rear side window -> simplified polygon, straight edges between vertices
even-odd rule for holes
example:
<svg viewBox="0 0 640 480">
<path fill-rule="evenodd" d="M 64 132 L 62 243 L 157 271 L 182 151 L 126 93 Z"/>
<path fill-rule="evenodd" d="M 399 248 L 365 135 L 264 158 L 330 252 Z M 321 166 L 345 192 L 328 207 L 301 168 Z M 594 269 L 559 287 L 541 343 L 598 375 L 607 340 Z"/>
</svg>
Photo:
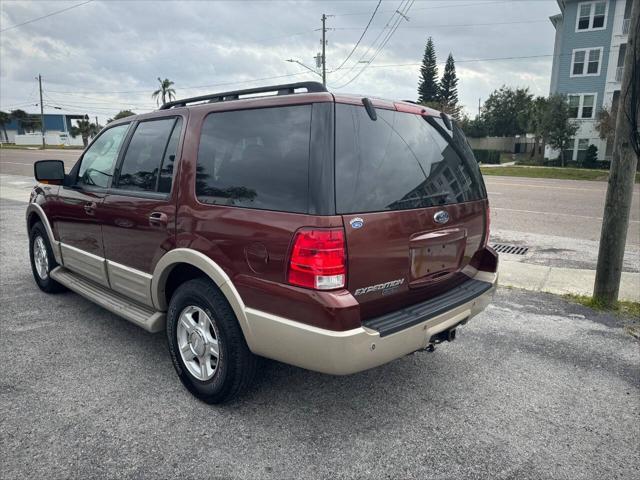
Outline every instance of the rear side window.
<svg viewBox="0 0 640 480">
<path fill-rule="evenodd" d="M 341 214 L 422 208 L 481 199 L 484 195 L 481 180 L 474 170 L 478 168 L 472 154 L 469 160 L 465 152 L 460 157 L 448 141 L 419 115 L 378 109 L 376 122 L 371 120 L 363 107 L 336 104 L 336 211 Z M 456 131 L 454 135 L 456 141 L 468 148 L 464 137 L 458 138 L 461 132 Z"/>
<path fill-rule="evenodd" d="M 204 120 L 198 154 L 196 177 L 196 194 L 199 201 L 205 203 L 301 213 L 308 212 L 309 153 L 310 143 L 311 105 L 294 106 L 214 113 L 208 115 Z"/>
<path fill-rule="evenodd" d="M 170 192 L 173 169 L 182 120 L 174 117 L 155 120 L 145 121 L 138 124 L 126 151 L 120 170 L 115 188 L 132 191 L 155 192 L 166 193 Z"/>
</svg>

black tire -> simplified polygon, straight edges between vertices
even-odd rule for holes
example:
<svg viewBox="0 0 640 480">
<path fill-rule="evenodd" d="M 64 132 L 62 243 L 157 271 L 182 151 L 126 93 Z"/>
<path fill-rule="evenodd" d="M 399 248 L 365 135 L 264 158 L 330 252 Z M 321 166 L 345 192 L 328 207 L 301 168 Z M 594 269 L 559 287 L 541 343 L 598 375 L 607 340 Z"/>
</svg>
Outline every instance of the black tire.
<svg viewBox="0 0 640 480">
<path fill-rule="evenodd" d="M 186 282 L 177 289 L 171 298 L 167 315 L 167 336 L 169 349 L 173 364 L 180 379 L 186 388 L 199 399 L 209 404 L 217 404 L 227 402 L 238 396 L 250 387 L 254 378 L 258 360 L 249 350 L 240 326 L 234 313 L 223 294 L 211 281 L 205 278 L 198 278 Z M 184 362 L 178 346 L 178 322 L 182 311 L 193 306 L 201 308 L 216 325 L 219 344 L 219 356 L 217 366 L 211 378 L 202 382 L 190 373 Z"/>
<path fill-rule="evenodd" d="M 33 275 L 36 283 L 41 290 L 47 293 L 58 293 L 68 290 L 64 286 L 52 279 L 49 274 L 52 270 L 58 266 L 53 253 L 45 227 L 40 221 L 34 224 L 29 233 L 29 256 Z M 45 278 L 41 277 L 37 270 L 34 255 L 34 246 L 38 237 L 42 238 L 46 251 L 48 266 Z"/>
</svg>

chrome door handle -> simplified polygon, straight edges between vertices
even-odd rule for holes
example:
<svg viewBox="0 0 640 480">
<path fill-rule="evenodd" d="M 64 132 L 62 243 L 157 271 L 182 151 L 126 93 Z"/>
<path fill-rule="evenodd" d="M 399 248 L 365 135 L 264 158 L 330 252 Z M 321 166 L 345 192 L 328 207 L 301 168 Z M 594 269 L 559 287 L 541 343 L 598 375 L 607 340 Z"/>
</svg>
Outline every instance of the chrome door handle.
<svg viewBox="0 0 640 480">
<path fill-rule="evenodd" d="M 149 215 L 149 222 L 151 225 L 156 226 L 166 225 L 168 221 L 168 218 L 166 214 L 161 212 L 154 212 Z"/>
</svg>

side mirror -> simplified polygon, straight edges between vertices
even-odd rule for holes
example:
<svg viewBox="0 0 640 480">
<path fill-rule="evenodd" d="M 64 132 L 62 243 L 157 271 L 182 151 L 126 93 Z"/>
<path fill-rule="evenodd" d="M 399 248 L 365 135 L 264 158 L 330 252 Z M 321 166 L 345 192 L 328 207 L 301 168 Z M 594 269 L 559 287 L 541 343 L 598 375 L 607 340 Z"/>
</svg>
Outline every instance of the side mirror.
<svg viewBox="0 0 640 480">
<path fill-rule="evenodd" d="M 34 174 L 35 178 L 38 182 L 58 185 L 62 185 L 65 178 L 64 163 L 60 160 L 41 160 L 34 163 Z"/>
</svg>

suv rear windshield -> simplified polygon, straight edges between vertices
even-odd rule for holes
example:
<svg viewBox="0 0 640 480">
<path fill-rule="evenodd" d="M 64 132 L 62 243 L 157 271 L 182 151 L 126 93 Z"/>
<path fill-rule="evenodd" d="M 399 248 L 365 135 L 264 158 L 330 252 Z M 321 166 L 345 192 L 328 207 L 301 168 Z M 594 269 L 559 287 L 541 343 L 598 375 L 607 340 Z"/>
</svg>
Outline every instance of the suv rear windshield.
<svg viewBox="0 0 640 480">
<path fill-rule="evenodd" d="M 377 109 L 377 121 L 371 121 L 364 107 L 336 104 L 336 210 L 340 214 L 421 208 L 477 200 L 486 197 L 477 164 L 462 132 L 454 125 L 451 141 L 463 155 L 461 156 L 439 132 L 419 115 L 381 109 Z"/>
<path fill-rule="evenodd" d="M 293 106 L 212 113 L 206 117 L 203 124 L 198 154 L 196 177 L 196 193 L 198 200 L 205 203 L 302 213 L 308 212 L 308 186 L 311 113 L 312 105 Z"/>
</svg>

